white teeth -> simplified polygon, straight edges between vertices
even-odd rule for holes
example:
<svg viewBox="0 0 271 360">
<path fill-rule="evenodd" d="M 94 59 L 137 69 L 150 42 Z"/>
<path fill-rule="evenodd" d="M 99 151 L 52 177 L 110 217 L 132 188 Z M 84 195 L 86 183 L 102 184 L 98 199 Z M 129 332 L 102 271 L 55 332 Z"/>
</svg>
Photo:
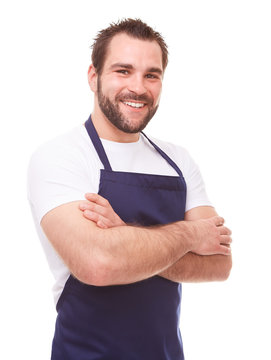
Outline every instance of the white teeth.
<svg viewBox="0 0 271 360">
<path fill-rule="evenodd" d="M 139 108 L 143 107 L 145 104 L 143 103 L 137 103 L 129 102 L 125 102 L 123 103 L 132 107 Z"/>
</svg>

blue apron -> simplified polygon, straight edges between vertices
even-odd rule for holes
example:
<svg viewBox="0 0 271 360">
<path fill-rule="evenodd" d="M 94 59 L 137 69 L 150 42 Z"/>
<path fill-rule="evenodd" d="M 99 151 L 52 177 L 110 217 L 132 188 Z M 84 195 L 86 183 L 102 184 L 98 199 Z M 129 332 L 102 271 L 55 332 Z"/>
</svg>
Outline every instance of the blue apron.
<svg viewBox="0 0 271 360">
<path fill-rule="evenodd" d="M 80 282 L 71 275 L 66 283 L 57 305 L 57 317 L 52 349 L 52 360 L 178 360 L 184 359 L 182 342 L 179 325 L 181 294 L 181 284 L 168 280 L 157 275 L 142 281 L 125 285 L 101 286 L 88 285 Z M 186 184 L 180 169 L 167 155 L 142 133 L 166 161 L 175 169 L 178 176 L 164 176 L 149 174 L 113 171 L 111 167 L 101 141 L 97 133 L 90 117 L 85 126 L 104 167 L 100 172 L 99 194 L 108 200 L 114 210 L 126 223 L 147 226 L 161 224 L 166 224 L 184 219 L 186 196 Z"/>
</svg>

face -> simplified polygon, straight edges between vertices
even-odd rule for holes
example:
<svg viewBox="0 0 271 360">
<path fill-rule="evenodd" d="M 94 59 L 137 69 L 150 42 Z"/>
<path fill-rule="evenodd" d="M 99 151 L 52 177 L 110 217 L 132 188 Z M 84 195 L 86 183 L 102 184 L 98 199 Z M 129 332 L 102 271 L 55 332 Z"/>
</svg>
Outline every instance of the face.
<svg viewBox="0 0 271 360">
<path fill-rule="evenodd" d="M 156 42 L 145 41 L 132 38 L 125 34 L 121 34 L 116 36 L 111 40 L 102 73 L 98 76 L 97 87 L 97 95 L 99 107 L 104 116 L 116 127 L 120 130 L 126 133 L 136 133 L 144 129 L 158 108 L 162 85 L 163 68 L 162 67 L 162 53 L 160 47 Z"/>
</svg>

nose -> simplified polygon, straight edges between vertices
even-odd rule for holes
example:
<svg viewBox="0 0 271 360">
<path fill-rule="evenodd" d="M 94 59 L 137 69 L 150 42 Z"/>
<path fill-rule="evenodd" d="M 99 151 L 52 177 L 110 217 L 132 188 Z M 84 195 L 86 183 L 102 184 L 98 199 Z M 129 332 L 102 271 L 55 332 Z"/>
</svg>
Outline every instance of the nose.
<svg viewBox="0 0 271 360">
<path fill-rule="evenodd" d="M 128 85 L 128 90 L 138 95 L 146 94 L 147 90 L 145 85 L 145 81 L 144 76 L 143 78 L 141 74 L 136 74 L 130 78 L 130 81 Z"/>
</svg>

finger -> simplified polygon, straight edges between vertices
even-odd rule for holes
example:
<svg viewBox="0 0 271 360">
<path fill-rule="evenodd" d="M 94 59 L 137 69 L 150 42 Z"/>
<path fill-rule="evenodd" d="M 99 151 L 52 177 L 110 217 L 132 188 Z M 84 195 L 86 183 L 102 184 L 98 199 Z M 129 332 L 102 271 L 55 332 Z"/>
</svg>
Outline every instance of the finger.
<svg viewBox="0 0 271 360">
<path fill-rule="evenodd" d="M 109 227 L 105 224 L 104 223 L 102 220 L 100 220 L 97 222 L 97 226 L 101 227 L 100 228 L 106 229 Z"/>
<path fill-rule="evenodd" d="M 227 235 L 223 235 L 222 234 L 220 243 L 223 244 L 230 244 L 232 243 L 232 239 L 231 236 Z"/>
<path fill-rule="evenodd" d="M 93 204 L 89 201 L 85 200 L 86 201 L 81 201 L 79 204 L 79 208 L 80 210 L 84 210 L 89 209 L 90 211 L 91 207 L 91 204 Z"/>
<path fill-rule="evenodd" d="M 95 212 L 105 217 L 108 217 L 109 215 L 108 211 L 109 209 L 103 206 L 97 204 L 93 202 L 87 201 L 86 201 L 79 204 L 79 208 L 83 211 L 87 210 Z"/>
<path fill-rule="evenodd" d="M 218 252 L 218 254 L 225 255 L 229 255 L 227 256 L 231 255 L 231 248 L 225 245 L 220 245 Z"/>
<path fill-rule="evenodd" d="M 220 234 L 223 235 L 231 235 L 232 233 L 230 229 L 224 226 L 220 226 L 219 229 Z"/>
<path fill-rule="evenodd" d="M 99 205 L 102 206 L 106 207 L 110 206 L 110 204 L 107 199 L 98 194 L 92 193 L 86 193 L 85 195 L 86 199 L 92 202 L 94 202 Z"/>
<path fill-rule="evenodd" d="M 225 220 L 223 219 L 225 218 L 218 216 L 216 216 L 212 218 L 213 221 L 216 226 L 221 226 L 223 225 Z"/>
<path fill-rule="evenodd" d="M 98 205 L 94 202 L 90 201 L 85 200 L 87 201 L 83 201 L 79 203 L 79 206 L 80 210 L 92 210 L 96 209 L 99 213 L 99 208 L 102 212 L 100 205 Z"/>
<path fill-rule="evenodd" d="M 96 223 L 98 222 L 99 218 L 99 214 L 96 213 L 89 210 L 84 210 L 83 213 L 84 217 L 95 222 Z"/>
<path fill-rule="evenodd" d="M 91 220 L 101 227 L 106 228 L 110 227 L 112 226 L 111 221 L 99 214 L 95 212 L 89 210 L 85 210 L 83 213 L 85 218 L 86 218 L 89 220 Z"/>
</svg>

